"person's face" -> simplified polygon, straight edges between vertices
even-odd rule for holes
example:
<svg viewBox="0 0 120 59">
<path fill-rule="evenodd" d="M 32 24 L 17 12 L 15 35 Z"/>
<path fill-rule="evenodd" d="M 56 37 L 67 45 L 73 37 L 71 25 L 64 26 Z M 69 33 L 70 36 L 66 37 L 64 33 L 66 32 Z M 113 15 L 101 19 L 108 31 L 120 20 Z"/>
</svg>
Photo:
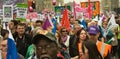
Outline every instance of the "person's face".
<svg viewBox="0 0 120 59">
<path fill-rule="evenodd" d="M 98 24 L 94 21 L 91 21 L 91 26 L 96 26 Z"/>
<path fill-rule="evenodd" d="M 41 27 L 43 25 L 40 23 L 36 23 L 36 27 Z"/>
<path fill-rule="evenodd" d="M 88 23 L 92 21 L 88 18 L 85 19 L 86 23 Z"/>
<path fill-rule="evenodd" d="M 62 29 L 62 31 L 61 31 L 63 36 L 66 35 L 67 35 L 67 29 Z"/>
<path fill-rule="evenodd" d="M 75 33 L 82 28 L 78 25 L 75 25 L 74 28 Z"/>
<path fill-rule="evenodd" d="M 74 22 L 74 18 L 71 18 L 70 21 L 71 24 L 75 23 Z"/>
<path fill-rule="evenodd" d="M 4 52 L 7 52 L 7 40 L 2 40 L 0 43 L 1 47 L 0 45 L 0 49 Z"/>
<path fill-rule="evenodd" d="M 14 28 L 14 23 L 12 22 L 9 23 L 9 28 L 12 29 Z"/>
<path fill-rule="evenodd" d="M 57 45 L 53 42 L 47 41 L 47 39 L 41 39 L 37 45 L 36 43 L 36 50 L 37 58 L 40 59 L 56 59 L 57 57 L 57 50 L 58 52 Z"/>
<path fill-rule="evenodd" d="M 23 34 L 25 31 L 25 27 L 23 26 L 17 26 L 17 30 L 18 34 Z"/>
<path fill-rule="evenodd" d="M 102 22 L 102 27 L 105 29 L 107 27 L 107 23 L 105 21 L 103 24 Z"/>
<path fill-rule="evenodd" d="M 79 24 L 79 22 L 78 21 L 74 21 L 73 20 L 74 24 Z"/>
<path fill-rule="evenodd" d="M 82 54 L 81 58 L 84 59 L 89 59 L 88 49 L 84 46 L 84 50 L 86 51 L 83 52 L 86 52 Z"/>
<path fill-rule="evenodd" d="M 82 30 L 80 34 L 80 39 L 84 41 L 85 40 L 87 35 L 86 31 Z"/>
</svg>

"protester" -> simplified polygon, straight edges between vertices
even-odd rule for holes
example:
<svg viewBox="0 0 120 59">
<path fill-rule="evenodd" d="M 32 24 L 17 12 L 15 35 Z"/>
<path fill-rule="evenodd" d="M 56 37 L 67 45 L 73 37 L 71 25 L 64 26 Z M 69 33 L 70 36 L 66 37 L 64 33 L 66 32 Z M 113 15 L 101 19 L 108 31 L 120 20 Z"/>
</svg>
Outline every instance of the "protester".
<svg viewBox="0 0 120 59">
<path fill-rule="evenodd" d="M 14 40 L 15 40 L 18 52 L 24 56 L 25 56 L 29 45 L 31 44 L 32 37 L 28 34 L 25 33 L 25 25 L 23 23 L 19 23 L 17 26 L 16 30 L 17 32 L 13 34 Z"/>
<path fill-rule="evenodd" d="M 77 39 L 76 43 L 73 44 L 76 44 L 77 43 L 78 50 L 79 54 L 79 56 L 81 56 L 82 50 L 82 43 L 86 41 L 87 39 L 88 41 L 87 31 L 86 30 L 82 28 L 82 29 L 78 31 L 76 35 L 77 35 Z"/>
<path fill-rule="evenodd" d="M 72 59 L 73 58 L 77 58 L 75 57 L 79 55 L 77 50 L 75 49 L 77 48 L 77 45 L 76 45 L 75 44 L 76 40 L 77 42 L 77 34 L 76 36 L 77 31 L 81 30 L 82 28 L 79 24 L 75 24 L 74 27 L 74 31 L 73 32 L 74 34 L 70 36 L 69 49 L 69 53 Z M 76 47 L 76 48 L 74 48 L 75 46 L 76 46 Z M 73 50 L 74 52 L 72 52 Z M 75 51 L 74 51 L 74 50 L 75 50 Z"/>
<path fill-rule="evenodd" d="M 82 54 L 80 58 L 81 59 L 103 59 L 97 48 L 96 43 L 96 42 L 92 40 L 88 40 L 84 42 L 83 41 L 82 48 Z"/>
<path fill-rule="evenodd" d="M 51 59 L 60 59 L 58 58 L 64 59 L 64 56 L 61 55 L 59 51 L 58 45 L 56 41 L 56 39 L 54 35 L 52 33 L 48 32 L 49 33 L 39 34 L 34 36 L 33 39 L 33 43 L 35 46 L 35 52 L 36 52 L 32 57 L 31 55 L 30 59 L 46 59 L 44 58 Z"/>
<path fill-rule="evenodd" d="M 118 56 L 120 59 L 120 20 L 117 20 L 118 27 L 117 28 L 116 32 L 115 32 L 117 36 L 118 44 Z"/>
<path fill-rule="evenodd" d="M 68 50 L 69 48 L 69 41 L 70 37 L 66 28 L 63 27 L 63 29 L 62 27 L 60 31 L 62 43 L 67 47 Z"/>
<path fill-rule="evenodd" d="M 4 29 L 2 29 L 1 35 L 3 36 L 0 36 L 0 48 L 2 55 L 2 59 L 6 59 L 8 57 L 6 56 L 8 51 L 7 52 L 8 48 L 8 39 L 9 31 Z M 18 53 L 18 58 L 20 59 L 24 59 L 24 55 L 23 57 L 22 55 Z M 11 45 L 11 47 L 12 47 L 12 46 Z M 14 53 L 14 52 L 13 51 L 13 53 Z"/>
<path fill-rule="evenodd" d="M 42 27 L 43 23 L 41 20 L 36 20 L 35 24 L 34 25 L 35 28 L 40 27 Z"/>
<path fill-rule="evenodd" d="M 75 53 L 76 55 L 77 56 L 70 58 L 73 59 L 75 58 L 76 59 L 81 55 L 82 51 L 82 43 L 87 40 L 88 40 L 88 38 L 86 30 L 82 28 L 83 29 L 80 29 L 76 34 L 76 38 L 77 36 L 76 41 L 75 39 L 72 46 L 73 47 L 68 49 L 70 50 L 69 53 Z M 71 49 L 72 49 L 72 50 L 71 51 Z"/>
<path fill-rule="evenodd" d="M 88 29 L 88 33 L 89 39 L 95 41 L 97 46 L 98 50 L 104 59 L 110 59 L 111 57 L 110 53 L 111 55 L 111 45 L 107 44 L 105 44 L 105 43 L 98 40 L 98 38 L 100 34 L 99 30 L 97 26 L 90 26 Z M 102 50 L 103 48 L 103 52 Z M 101 50 L 101 48 L 102 48 L 102 49 Z"/>
<path fill-rule="evenodd" d="M 3 38 L 4 39 L 8 39 L 9 35 L 9 31 L 5 29 L 1 29 L 1 35 Z"/>
<path fill-rule="evenodd" d="M 27 59 L 35 53 L 35 48 L 34 44 L 32 44 L 28 47 L 27 52 L 25 58 L 26 59 Z M 33 33 L 33 37 L 38 34 L 42 34 L 46 32 L 46 31 L 41 28 L 42 27 L 38 27 L 34 29 L 32 33 Z"/>
<path fill-rule="evenodd" d="M 7 51 L 7 39 L 3 39 L 2 35 L 0 38 L 0 49 L 1 53 L 0 51 L 1 57 L 2 59 L 6 59 Z"/>
<path fill-rule="evenodd" d="M 8 25 L 10 30 L 12 34 L 16 33 L 16 30 L 17 24 L 20 22 L 16 20 L 12 20 L 8 23 L 10 24 Z"/>
</svg>

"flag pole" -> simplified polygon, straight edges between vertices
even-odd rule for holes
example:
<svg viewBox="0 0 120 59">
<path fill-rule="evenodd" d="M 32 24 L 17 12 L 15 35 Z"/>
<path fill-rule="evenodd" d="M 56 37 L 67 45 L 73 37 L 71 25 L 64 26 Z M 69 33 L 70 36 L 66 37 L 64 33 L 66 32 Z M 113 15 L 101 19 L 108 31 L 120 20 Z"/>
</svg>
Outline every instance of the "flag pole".
<svg viewBox="0 0 120 59">
<path fill-rule="evenodd" d="M 76 20 L 76 16 L 75 5 L 75 0 L 73 0 L 73 4 L 74 10 L 74 17 Z"/>
<path fill-rule="evenodd" d="M 91 15 L 90 11 L 91 13 L 90 4 L 90 0 L 88 0 L 88 7 L 89 17 L 89 19 Z"/>
</svg>

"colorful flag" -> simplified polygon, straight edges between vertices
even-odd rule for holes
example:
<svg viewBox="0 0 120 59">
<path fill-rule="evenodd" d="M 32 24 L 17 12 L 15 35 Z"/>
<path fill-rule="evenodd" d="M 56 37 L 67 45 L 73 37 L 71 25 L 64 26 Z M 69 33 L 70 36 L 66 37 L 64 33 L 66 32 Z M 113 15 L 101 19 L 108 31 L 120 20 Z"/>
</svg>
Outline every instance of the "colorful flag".
<svg viewBox="0 0 120 59">
<path fill-rule="evenodd" d="M 67 28 L 68 31 L 70 31 L 70 24 L 68 16 L 68 11 L 65 7 L 64 12 L 61 22 L 61 26 Z"/>
<path fill-rule="evenodd" d="M 52 18 L 52 22 L 54 26 L 54 29 L 53 27 L 52 31 L 55 35 L 56 31 L 56 28 L 57 22 L 55 18 Z"/>
<path fill-rule="evenodd" d="M 18 59 L 18 56 L 16 46 L 14 41 L 13 40 L 13 39 L 8 38 L 8 44 L 7 42 L 8 47 L 7 52 L 7 59 Z"/>
<path fill-rule="evenodd" d="M 83 24 L 84 29 L 87 29 L 87 25 L 84 19 L 84 17 L 81 21 L 82 26 Z"/>
<path fill-rule="evenodd" d="M 117 25 L 116 23 L 114 14 L 112 14 L 110 19 L 107 25 L 107 26 L 106 30 L 107 28 L 107 34 L 109 30 Z"/>
<path fill-rule="evenodd" d="M 46 30 L 47 30 L 48 27 L 52 27 L 53 29 L 53 24 L 49 15 L 48 15 L 43 25 L 43 29 Z"/>
</svg>

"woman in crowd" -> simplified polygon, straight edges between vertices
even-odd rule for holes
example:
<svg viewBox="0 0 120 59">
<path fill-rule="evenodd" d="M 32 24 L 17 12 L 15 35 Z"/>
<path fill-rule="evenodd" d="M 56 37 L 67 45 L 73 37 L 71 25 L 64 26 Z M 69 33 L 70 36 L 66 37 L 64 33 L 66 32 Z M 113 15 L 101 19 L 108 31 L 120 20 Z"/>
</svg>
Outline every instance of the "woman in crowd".
<svg viewBox="0 0 120 59">
<path fill-rule="evenodd" d="M 71 58 L 74 59 L 78 59 L 79 55 L 81 55 L 82 51 L 82 43 L 88 39 L 86 30 L 82 28 L 83 29 L 80 29 L 76 34 L 77 38 L 78 39 L 74 40 L 74 43 L 71 48 L 68 48 L 73 50 L 71 51 L 70 49 L 69 53 L 73 53 L 77 55 L 76 56 Z"/>
<path fill-rule="evenodd" d="M 60 31 L 62 43 L 67 47 L 69 47 L 69 43 L 70 35 L 69 37 L 68 32 L 66 28 L 64 26 L 63 29 L 62 27 Z"/>
<path fill-rule="evenodd" d="M 80 59 L 102 59 L 102 57 L 97 48 L 96 43 L 92 40 L 88 40 L 82 43 L 82 53 L 80 57 Z"/>
</svg>

